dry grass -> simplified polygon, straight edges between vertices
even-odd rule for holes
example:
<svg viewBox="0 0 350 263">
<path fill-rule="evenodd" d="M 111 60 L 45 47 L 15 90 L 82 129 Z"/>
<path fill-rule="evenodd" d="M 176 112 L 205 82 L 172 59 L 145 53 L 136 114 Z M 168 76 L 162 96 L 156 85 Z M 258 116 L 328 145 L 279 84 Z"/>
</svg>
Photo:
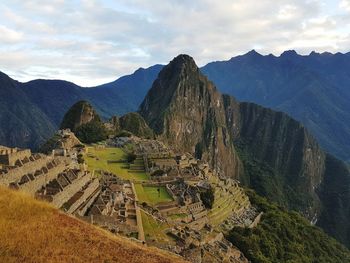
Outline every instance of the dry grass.
<svg viewBox="0 0 350 263">
<path fill-rule="evenodd" d="M 0 262 L 31 262 L 35 263 L 46 262 L 131 262 L 184 262 L 181 258 L 163 251 L 137 244 L 124 238 L 116 236 L 72 217 L 68 216 L 53 208 L 49 204 L 38 201 L 31 198 L 22 193 L 3 188 L 0 188 Z"/>
</svg>

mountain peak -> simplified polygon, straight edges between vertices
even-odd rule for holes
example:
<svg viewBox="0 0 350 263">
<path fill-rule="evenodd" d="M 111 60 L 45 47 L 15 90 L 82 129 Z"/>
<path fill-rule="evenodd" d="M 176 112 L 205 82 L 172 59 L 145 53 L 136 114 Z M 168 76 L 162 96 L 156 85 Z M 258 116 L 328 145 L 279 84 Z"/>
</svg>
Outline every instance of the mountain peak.
<svg viewBox="0 0 350 263">
<path fill-rule="evenodd" d="M 174 98 L 175 94 L 185 94 L 185 93 L 195 89 L 200 81 L 208 81 L 200 72 L 193 58 L 185 54 L 181 54 L 176 57 L 167 65 L 161 70 L 157 78 L 154 82 L 152 86 L 140 107 L 140 113 L 151 126 L 154 130 L 160 132 L 163 128 L 163 121 L 158 115 L 169 107 Z"/>
<path fill-rule="evenodd" d="M 186 69 L 190 71 L 198 71 L 198 68 L 194 60 L 191 56 L 185 54 L 181 54 L 177 56 L 166 66 L 166 68 L 171 69 Z"/>
<path fill-rule="evenodd" d="M 263 56 L 254 49 L 250 51 L 245 54 L 244 56 L 255 57 L 259 57 Z"/>
<path fill-rule="evenodd" d="M 283 52 L 280 56 L 281 57 L 293 57 L 298 56 L 298 53 L 294 50 L 287 50 Z"/>
</svg>

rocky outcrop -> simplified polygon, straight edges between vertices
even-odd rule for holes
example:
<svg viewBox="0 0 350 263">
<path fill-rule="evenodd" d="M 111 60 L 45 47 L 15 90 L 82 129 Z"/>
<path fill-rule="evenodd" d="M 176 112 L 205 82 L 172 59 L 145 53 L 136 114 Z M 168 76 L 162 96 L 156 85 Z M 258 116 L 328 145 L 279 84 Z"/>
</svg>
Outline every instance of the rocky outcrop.
<svg viewBox="0 0 350 263">
<path fill-rule="evenodd" d="M 76 103 L 67 111 L 67 112 L 64 116 L 63 120 L 60 127 L 61 129 L 65 129 L 69 128 L 71 131 L 75 132 L 79 126 L 94 121 L 100 121 L 100 118 L 92 106 L 86 101 L 80 101 Z"/>
<path fill-rule="evenodd" d="M 69 129 L 74 132 L 77 137 L 81 142 L 86 143 L 94 143 L 106 139 L 108 135 L 108 131 L 93 107 L 89 103 L 85 101 L 79 101 L 71 107 L 65 115 L 61 124 L 61 129 Z"/>
<path fill-rule="evenodd" d="M 193 59 L 186 55 L 180 55 L 173 60 L 161 71 L 140 107 L 139 111 L 149 125 L 155 132 L 158 137 L 171 145 L 180 152 L 188 152 L 195 153 L 196 157 L 209 162 L 212 168 L 216 170 L 223 175 L 236 178 L 239 178 L 241 170 L 241 164 L 236 153 L 226 124 L 224 104 L 221 94 L 217 92 L 216 88 L 205 76 L 201 74 Z"/>
<path fill-rule="evenodd" d="M 125 131 L 130 132 L 135 135 L 139 137 L 146 138 L 153 138 L 154 134 L 153 131 L 148 125 L 139 113 L 134 112 L 123 115 L 119 118 L 117 132 Z"/>
</svg>

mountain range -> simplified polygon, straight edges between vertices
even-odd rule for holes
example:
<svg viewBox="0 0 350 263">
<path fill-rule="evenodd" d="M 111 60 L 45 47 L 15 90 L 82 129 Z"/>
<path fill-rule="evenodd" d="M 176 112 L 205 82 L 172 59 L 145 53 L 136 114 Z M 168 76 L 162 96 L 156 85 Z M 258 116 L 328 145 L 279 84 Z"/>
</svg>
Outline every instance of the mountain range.
<svg viewBox="0 0 350 263">
<path fill-rule="evenodd" d="M 71 106 L 78 101 L 85 100 L 90 102 L 95 108 L 102 118 L 107 119 L 114 115 L 118 115 L 136 110 L 143 98 L 138 92 L 145 94 L 157 75 L 161 66 L 157 65 L 146 69 L 139 69 L 131 75 L 122 77 L 115 81 L 100 86 L 88 88 L 84 88 L 67 81 L 57 80 L 35 80 L 23 83 L 14 80 L 5 74 L 0 72 L 0 144 L 12 147 L 27 147 L 36 149 L 54 134 L 55 130 L 57 130 L 65 114 Z"/>
<path fill-rule="evenodd" d="M 59 126 L 59 122 L 63 117 L 62 128 L 78 129 L 90 123 L 98 122 L 104 128 L 100 116 L 105 120 L 116 113 L 123 113 L 134 110 L 135 104 L 140 103 L 137 113 L 130 113 L 120 118 L 113 117 L 108 123 L 118 130 L 144 133 L 146 126 L 149 136 L 166 143 L 179 153 L 189 152 L 197 158 L 209 163 L 210 167 L 222 178 L 232 178 L 278 205 L 271 207 L 267 210 L 259 231 L 272 233 L 270 235 L 285 235 L 284 239 L 289 239 L 297 232 L 304 232 L 310 222 L 321 228 L 328 234 L 348 247 L 350 246 L 350 224 L 348 218 L 350 211 L 350 171 L 344 162 L 324 151 L 313 134 L 306 126 L 282 111 L 278 111 L 250 102 L 241 102 L 231 95 L 223 94 L 211 80 L 203 74 L 204 69 L 198 68 L 193 58 L 187 55 L 179 55 L 167 65 L 138 70 L 134 74 L 105 85 L 91 88 L 83 88 L 68 82 L 55 80 L 40 80 L 24 83 L 20 83 L 1 73 L 1 113 L 1 136 L 17 146 L 21 143 L 36 145 Z M 230 233 L 230 239 L 239 242 L 246 254 L 252 251 L 244 242 L 252 243 L 255 239 L 251 231 L 238 230 Z M 328 240 L 324 235 L 313 228 L 308 230 L 305 246 L 331 242 L 335 247 L 340 246 Z M 291 219 L 297 215 L 286 211 L 298 211 L 309 221 L 303 221 L 298 217 L 299 226 L 295 225 Z M 261 58 L 256 52 L 250 52 L 245 58 Z M 286 229 L 281 227 L 287 219 L 286 225 L 295 228 L 289 234 Z M 311 232 L 324 241 L 311 242 Z M 258 235 L 262 242 L 276 240 Z M 140 99 L 136 89 L 146 93 L 144 98 Z M 294 250 L 295 239 L 292 246 L 284 251 Z M 150 89 L 145 87 L 144 82 L 150 82 Z M 148 74 L 150 70 L 155 76 L 155 80 Z M 133 86 L 136 76 L 140 80 Z M 339 107 L 346 107 L 345 103 L 339 103 Z M 266 201 L 259 201 L 263 208 Z M 342 92 L 342 97 L 347 96 L 346 92 Z M 71 109 L 65 114 L 64 108 Z M 280 228 L 274 226 L 277 221 Z"/>
<path fill-rule="evenodd" d="M 220 91 L 235 96 L 238 100 L 253 102 L 277 110 L 285 112 L 305 125 L 316 137 L 324 149 L 344 160 L 350 161 L 350 142 L 349 138 L 350 132 L 350 53 L 344 54 L 319 53 L 313 52 L 307 56 L 298 55 L 295 51 L 287 51 L 278 57 L 272 55 L 262 56 L 254 50 L 242 56 L 235 57 L 227 61 L 216 62 L 210 63 L 202 68 L 202 72 L 215 83 Z"/>
<path fill-rule="evenodd" d="M 201 68 L 202 72 L 213 81 L 220 91 L 234 96 L 241 101 L 253 102 L 276 110 L 285 112 L 305 125 L 317 139 L 325 150 L 345 161 L 350 161 L 350 143 L 349 139 L 350 129 L 350 88 L 350 74 L 348 70 L 350 66 L 350 54 L 312 53 L 307 56 L 298 55 L 295 51 L 286 51 L 280 56 L 269 55 L 265 56 L 261 55 L 254 50 L 244 55 L 231 58 L 227 61 L 212 62 Z M 137 110 L 144 97 L 163 66 L 157 65 L 145 69 L 141 68 L 130 75 L 124 76 L 113 82 L 95 87 L 85 88 L 76 85 L 70 82 L 58 80 L 35 80 L 23 83 L 13 80 L 3 73 L 0 74 L 1 111 L 0 118 L 0 143 L 6 145 L 36 148 L 52 135 L 59 125 L 65 112 L 76 102 L 80 100 L 86 100 L 92 103 L 102 118 L 109 118 L 114 115 L 118 115 Z"/>
</svg>

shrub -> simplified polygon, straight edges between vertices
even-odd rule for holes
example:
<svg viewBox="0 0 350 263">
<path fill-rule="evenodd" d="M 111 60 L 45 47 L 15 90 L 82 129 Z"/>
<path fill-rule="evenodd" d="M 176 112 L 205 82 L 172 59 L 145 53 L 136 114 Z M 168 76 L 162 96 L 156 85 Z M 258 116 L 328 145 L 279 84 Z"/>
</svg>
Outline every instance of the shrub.
<svg viewBox="0 0 350 263">
<path fill-rule="evenodd" d="M 200 197 L 204 205 L 207 209 L 211 209 L 213 205 L 215 197 L 214 192 L 214 191 L 213 187 L 210 186 L 209 188 L 200 192 Z"/>
<path fill-rule="evenodd" d="M 107 132 L 102 122 L 93 121 L 82 125 L 78 127 L 76 131 L 76 135 L 82 143 L 95 143 L 106 139 L 107 137 Z"/>
</svg>

